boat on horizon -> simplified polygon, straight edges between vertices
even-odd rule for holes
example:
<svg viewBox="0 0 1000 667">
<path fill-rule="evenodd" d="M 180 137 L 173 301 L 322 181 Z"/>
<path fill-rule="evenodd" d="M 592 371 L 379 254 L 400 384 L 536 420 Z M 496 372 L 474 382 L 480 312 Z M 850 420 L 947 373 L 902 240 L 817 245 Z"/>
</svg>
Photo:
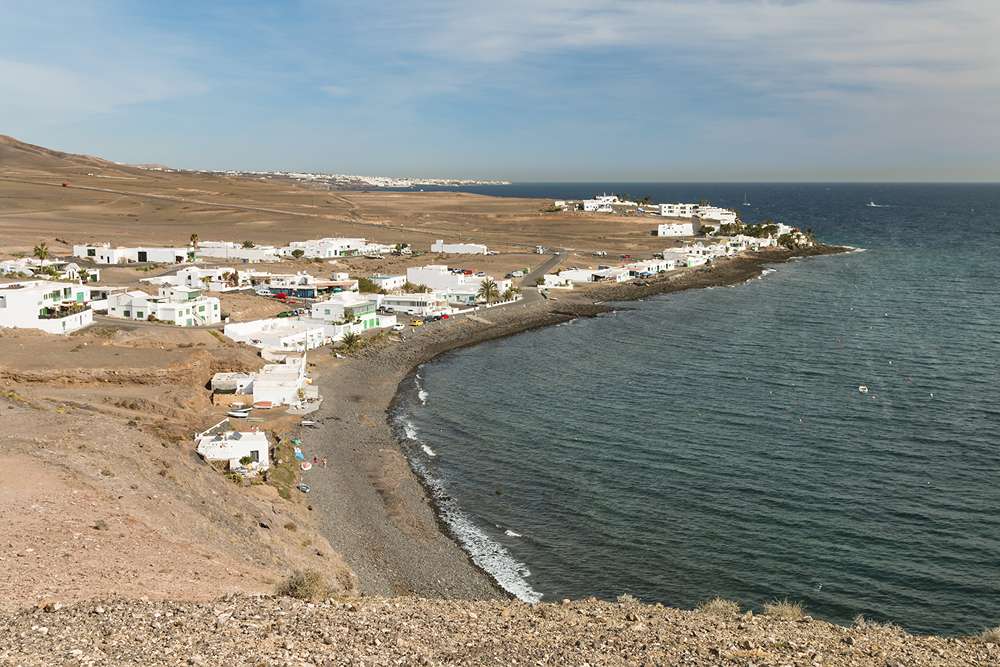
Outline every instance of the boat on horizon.
<svg viewBox="0 0 1000 667">
<path fill-rule="evenodd" d="M 867 207 L 873 207 L 878 208 L 885 207 L 885 205 L 878 204 L 876 203 L 872 200 L 871 199 L 867 205 Z"/>
</svg>

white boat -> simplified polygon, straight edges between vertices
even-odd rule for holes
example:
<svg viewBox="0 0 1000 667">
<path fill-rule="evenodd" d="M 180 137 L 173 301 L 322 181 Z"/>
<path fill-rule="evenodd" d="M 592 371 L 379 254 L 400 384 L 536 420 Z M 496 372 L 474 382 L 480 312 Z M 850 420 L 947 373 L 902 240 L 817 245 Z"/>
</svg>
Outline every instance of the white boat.
<svg viewBox="0 0 1000 667">
<path fill-rule="evenodd" d="M 227 416 L 235 418 L 245 418 L 249 417 L 251 411 L 248 407 L 244 409 L 230 409 L 227 414 Z"/>
<path fill-rule="evenodd" d="M 873 200 L 869 200 L 871 201 L 866 205 L 869 207 L 882 207 L 882 205 L 876 204 Z"/>
<path fill-rule="evenodd" d="M 751 204 L 748 199 L 747 193 L 745 191 L 744 198 L 742 205 L 747 207 L 751 206 Z"/>
</svg>

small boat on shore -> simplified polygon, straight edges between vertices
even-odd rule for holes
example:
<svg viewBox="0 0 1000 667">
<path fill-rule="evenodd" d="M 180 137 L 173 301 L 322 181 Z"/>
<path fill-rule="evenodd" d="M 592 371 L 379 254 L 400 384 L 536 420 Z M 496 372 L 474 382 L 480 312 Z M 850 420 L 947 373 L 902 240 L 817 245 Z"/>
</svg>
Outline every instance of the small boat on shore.
<svg viewBox="0 0 1000 667">
<path fill-rule="evenodd" d="M 258 401 L 253 404 L 253 408 L 258 409 L 270 409 L 273 407 L 273 403 L 270 401 Z"/>
<path fill-rule="evenodd" d="M 306 419 L 300 420 L 300 425 L 304 427 L 309 427 L 314 428 L 318 427 L 318 422 L 314 420 Z"/>
<path fill-rule="evenodd" d="M 250 408 L 232 408 L 227 412 L 227 416 L 235 418 L 245 418 L 249 417 L 251 412 Z"/>
</svg>

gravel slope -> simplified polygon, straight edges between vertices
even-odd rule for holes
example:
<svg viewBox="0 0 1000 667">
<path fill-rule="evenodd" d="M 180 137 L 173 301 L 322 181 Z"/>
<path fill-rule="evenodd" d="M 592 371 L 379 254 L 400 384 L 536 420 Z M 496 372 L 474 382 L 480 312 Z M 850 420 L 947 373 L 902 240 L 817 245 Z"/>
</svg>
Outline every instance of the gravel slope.
<svg viewBox="0 0 1000 667">
<path fill-rule="evenodd" d="M 722 616 L 638 604 L 585 601 L 534 605 L 500 601 L 448 601 L 411 598 L 334 600 L 312 604 L 289 599 L 238 597 L 200 604 L 138 601 L 90 603 L 47 611 L 34 609 L 0 617 L 7 638 L 0 645 L 0 664 L 9 665 L 395 665 L 399 664 L 566 665 L 838 665 L 1000 665 L 1000 645 L 969 639 L 910 636 L 892 626 L 845 628 L 810 619 L 782 620 L 749 614 Z"/>
</svg>

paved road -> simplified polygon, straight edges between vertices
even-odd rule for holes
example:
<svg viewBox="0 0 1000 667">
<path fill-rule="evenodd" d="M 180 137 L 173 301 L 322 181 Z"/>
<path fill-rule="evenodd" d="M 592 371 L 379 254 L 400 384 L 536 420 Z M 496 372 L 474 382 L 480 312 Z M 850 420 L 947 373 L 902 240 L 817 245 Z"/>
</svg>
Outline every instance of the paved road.
<svg viewBox="0 0 1000 667">
<path fill-rule="evenodd" d="M 537 279 L 550 272 L 563 261 L 566 256 L 565 251 L 551 256 L 548 260 L 534 269 L 523 277 L 520 284 L 522 290 L 522 294 L 526 301 L 532 301 L 542 297 L 535 288 Z"/>
<path fill-rule="evenodd" d="M 165 322 L 153 322 L 146 320 L 136 320 L 119 318 L 102 315 L 94 314 L 94 322 L 106 325 L 111 325 L 125 329 L 144 327 L 164 328 L 188 330 L 224 330 L 225 323 L 219 323 L 208 325 L 200 325 L 188 327 L 180 327 L 176 325 Z"/>
</svg>

